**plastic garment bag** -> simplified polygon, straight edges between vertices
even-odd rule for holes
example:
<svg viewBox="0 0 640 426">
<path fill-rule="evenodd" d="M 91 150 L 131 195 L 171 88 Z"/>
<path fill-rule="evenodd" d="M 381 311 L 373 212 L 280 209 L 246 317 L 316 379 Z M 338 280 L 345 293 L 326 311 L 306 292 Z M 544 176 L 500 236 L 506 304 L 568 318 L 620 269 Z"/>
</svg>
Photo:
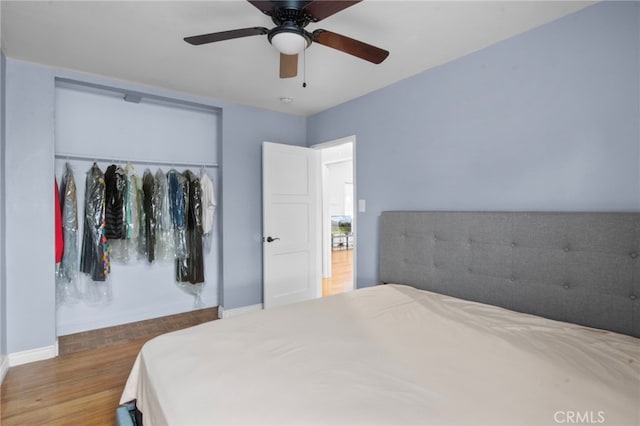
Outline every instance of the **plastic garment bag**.
<svg viewBox="0 0 640 426">
<path fill-rule="evenodd" d="M 170 213 L 169 198 L 167 178 L 162 170 L 158 169 L 155 175 L 155 203 L 156 207 L 155 211 L 156 217 L 156 237 L 155 256 L 157 260 L 169 262 L 175 260 L 174 230 Z"/>
<path fill-rule="evenodd" d="M 124 219 L 125 211 L 125 198 L 127 181 L 124 169 L 115 165 L 110 165 L 105 172 L 105 234 L 109 241 L 112 261 L 122 261 L 126 258 L 124 238 L 125 239 Z"/>
<path fill-rule="evenodd" d="M 202 192 L 199 178 L 187 169 L 186 175 L 189 180 L 189 198 L 188 221 L 187 228 L 188 232 L 189 272 L 189 282 L 193 284 L 204 282 L 204 265 L 202 239 L 203 233 L 202 222 L 203 208 L 201 200 Z"/>
<path fill-rule="evenodd" d="M 212 180 L 203 167 L 200 173 L 201 196 L 202 206 L 202 217 L 203 239 L 203 244 L 204 252 L 208 254 L 211 250 L 213 242 L 213 232 L 216 203 L 214 185 Z"/>
<path fill-rule="evenodd" d="M 187 225 L 186 219 L 188 202 L 188 183 L 184 176 L 173 169 L 167 174 L 169 194 L 169 208 L 174 231 L 174 239 L 175 255 L 176 259 L 182 259 L 187 257 L 186 227 Z"/>
<path fill-rule="evenodd" d="M 136 194 L 136 207 L 138 220 L 137 222 L 139 231 L 138 236 L 137 245 L 138 257 L 146 259 L 148 255 L 146 225 L 146 218 L 144 206 L 144 193 L 142 184 L 142 180 L 138 176 L 134 176 Z"/>
<path fill-rule="evenodd" d="M 176 280 L 180 282 L 188 282 L 195 284 L 204 282 L 204 272 L 202 242 L 202 215 L 201 188 L 199 178 L 188 170 L 184 172 L 184 176 L 188 183 L 188 191 L 187 227 L 186 238 L 188 255 L 186 259 L 178 259 L 176 262 Z"/>
<path fill-rule="evenodd" d="M 87 174 L 86 182 L 84 220 L 83 239 L 80 266 L 80 271 L 87 274 L 94 281 L 105 281 L 110 271 L 109 246 L 105 234 L 105 186 L 104 175 L 95 162 Z"/>
<path fill-rule="evenodd" d="M 202 216 L 201 189 L 199 179 L 191 172 L 188 170 L 181 176 L 184 181 L 184 194 L 186 207 L 185 218 L 186 231 L 184 234 L 186 242 L 187 256 L 176 259 L 176 279 L 177 285 L 185 291 L 195 296 L 194 305 L 195 308 L 202 308 L 201 294 L 204 286 L 204 268 L 202 244 Z M 169 181 L 171 188 L 171 178 Z"/>
<path fill-rule="evenodd" d="M 111 240 L 118 239 L 122 239 L 124 234 L 124 210 L 125 206 L 124 202 L 126 182 L 126 175 L 123 169 L 115 165 L 110 165 L 105 172 L 105 234 L 107 238 Z"/>
<path fill-rule="evenodd" d="M 150 170 L 146 169 L 143 175 L 143 192 L 144 196 L 143 203 L 143 208 L 145 216 L 145 220 L 146 252 L 148 263 L 152 263 L 155 259 L 156 231 L 157 225 L 156 227 L 155 180 Z"/>
<path fill-rule="evenodd" d="M 73 171 L 67 162 L 62 178 L 60 189 L 62 223 L 63 235 L 65 244 L 61 263 L 57 272 L 56 281 L 56 294 L 58 303 L 69 303 L 76 302 L 80 295 L 77 287 L 78 267 L 78 254 L 77 239 L 78 225 L 77 202 L 77 194 Z"/>
<path fill-rule="evenodd" d="M 135 168 L 129 164 L 124 168 L 127 176 L 127 182 L 125 196 L 125 217 L 124 221 L 125 231 L 125 238 L 132 241 L 137 240 L 139 234 L 138 217 L 138 203 L 137 196 L 139 184 L 139 180 Z"/>
<path fill-rule="evenodd" d="M 122 170 L 124 174 L 123 179 L 124 180 L 122 213 L 122 234 L 121 239 L 114 239 L 110 240 L 111 254 L 112 261 L 116 261 L 127 262 L 136 257 L 139 228 L 138 219 L 138 204 L 137 206 L 138 179 L 135 168 L 128 163 Z"/>
<path fill-rule="evenodd" d="M 204 169 L 202 169 L 200 177 L 202 209 L 202 224 L 203 234 L 207 235 L 212 233 L 216 206 L 214 187 L 212 181 Z"/>
</svg>

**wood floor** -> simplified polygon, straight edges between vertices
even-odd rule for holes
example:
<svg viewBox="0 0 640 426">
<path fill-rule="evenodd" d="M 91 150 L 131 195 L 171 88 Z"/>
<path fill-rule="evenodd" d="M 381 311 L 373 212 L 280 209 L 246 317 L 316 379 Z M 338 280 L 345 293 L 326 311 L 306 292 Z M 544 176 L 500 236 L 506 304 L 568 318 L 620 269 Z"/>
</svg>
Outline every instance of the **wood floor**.
<svg viewBox="0 0 640 426">
<path fill-rule="evenodd" d="M 327 296 L 344 292 L 349 291 L 353 289 L 353 277 L 352 273 L 353 263 L 353 250 L 336 250 L 332 252 L 332 277 L 323 279 L 323 296 Z"/>
<path fill-rule="evenodd" d="M 115 408 L 116 410 L 130 370 L 140 349 L 145 342 L 159 334 L 180 329 L 217 318 L 217 307 L 197 311 L 67 336 L 59 337 L 60 356 L 52 359 L 11 367 L 2 384 L 0 402 L 0 422 L 1 426 L 76 425 L 115 425 Z"/>
<path fill-rule="evenodd" d="M 135 341 L 104 348 L 90 350 L 64 355 L 48 360 L 40 361 L 11 368 L 2 384 L 1 407 L 1 422 L 3 426 L 24 425 L 115 425 L 115 411 L 132 365 L 139 350 L 148 339 L 142 338 Z"/>
<path fill-rule="evenodd" d="M 100 332 L 89 335 L 78 335 L 60 339 L 61 355 L 55 358 L 12 367 L 2 382 L 0 404 L 0 424 L 4 426 L 73 425 L 114 425 L 116 408 L 130 370 L 140 349 L 145 342 L 156 335 L 169 331 L 172 323 L 175 330 L 192 324 L 183 318 L 179 320 L 163 318 L 144 325 L 136 324 L 131 327 L 114 327 L 102 333 L 102 337 L 96 337 Z M 323 296 L 352 290 L 352 250 L 332 251 L 332 278 L 323 280 Z M 193 321 L 208 320 L 201 315 Z"/>
</svg>

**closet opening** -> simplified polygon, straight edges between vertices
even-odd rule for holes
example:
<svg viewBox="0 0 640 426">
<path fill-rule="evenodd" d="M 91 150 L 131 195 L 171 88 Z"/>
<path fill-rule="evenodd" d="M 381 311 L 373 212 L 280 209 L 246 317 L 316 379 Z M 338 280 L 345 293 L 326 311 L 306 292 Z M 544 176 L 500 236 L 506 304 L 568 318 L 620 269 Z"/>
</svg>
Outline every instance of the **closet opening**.
<svg viewBox="0 0 640 426">
<path fill-rule="evenodd" d="M 74 283 L 65 276 L 56 276 L 57 305 L 56 314 L 56 333 L 60 336 L 187 312 L 219 305 L 221 264 L 219 207 L 220 181 L 219 162 L 221 112 L 219 108 L 180 99 L 174 99 L 143 92 L 65 79 L 56 79 L 55 96 L 55 176 L 58 184 L 71 172 L 75 184 L 77 213 L 76 252 L 69 255 L 78 267 Z M 142 183 L 147 171 L 153 177 L 154 189 L 170 183 L 169 176 L 189 176 L 204 187 L 204 177 L 210 178 L 212 193 L 213 214 L 206 232 L 196 235 L 193 241 L 202 241 L 201 263 L 202 275 L 192 275 L 191 282 L 178 280 L 178 258 L 184 259 L 184 254 L 176 255 L 175 247 L 157 254 L 158 245 L 148 246 L 141 251 L 138 244 L 126 244 L 116 237 L 109 244 L 109 272 L 103 282 L 80 271 L 83 243 L 87 182 L 87 174 L 97 169 L 104 174 L 113 166 L 113 170 L 126 170 L 126 176 L 136 175 Z M 162 241 L 175 243 L 172 231 L 166 231 Z M 155 191 L 149 200 L 157 200 Z M 149 256 L 149 247 L 153 247 L 153 256 Z M 136 222 L 142 229 L 143 223 Z"/>
</svg>

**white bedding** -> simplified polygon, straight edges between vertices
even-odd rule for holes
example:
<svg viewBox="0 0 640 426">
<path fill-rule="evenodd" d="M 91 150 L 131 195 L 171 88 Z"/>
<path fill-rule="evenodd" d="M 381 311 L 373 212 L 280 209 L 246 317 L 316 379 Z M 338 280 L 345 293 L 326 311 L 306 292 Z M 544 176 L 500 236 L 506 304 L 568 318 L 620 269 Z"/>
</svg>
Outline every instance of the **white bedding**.
<svg viewBox="0 0 640 426">
<path fill-rule="evenodd" d="M 469 424 L 473 425 L 640 424 L 640 339 L 545 319 L 397 285 L 384 285 L 209 323 L 157 337 L 143 347 L 132 370 L 120 403 L 136 399 L 146 426 L 165 425 L 263 424 L 316 425 L 342 424 L 349 425 Z"/>
</svg>

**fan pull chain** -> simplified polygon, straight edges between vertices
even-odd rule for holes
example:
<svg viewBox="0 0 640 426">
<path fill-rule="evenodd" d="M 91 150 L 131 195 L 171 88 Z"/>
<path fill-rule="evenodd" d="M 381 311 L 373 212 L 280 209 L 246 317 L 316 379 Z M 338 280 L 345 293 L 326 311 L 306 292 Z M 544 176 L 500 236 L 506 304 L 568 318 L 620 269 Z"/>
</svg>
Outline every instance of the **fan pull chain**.
<svg viewBox="0 0 640 426">
<path fill-rule="evenodd" d="M 303 82 L 302 87 L 305 88 L 307 87 L 306 78 L 306 47 L 303 51 Z"/>
</svg>

